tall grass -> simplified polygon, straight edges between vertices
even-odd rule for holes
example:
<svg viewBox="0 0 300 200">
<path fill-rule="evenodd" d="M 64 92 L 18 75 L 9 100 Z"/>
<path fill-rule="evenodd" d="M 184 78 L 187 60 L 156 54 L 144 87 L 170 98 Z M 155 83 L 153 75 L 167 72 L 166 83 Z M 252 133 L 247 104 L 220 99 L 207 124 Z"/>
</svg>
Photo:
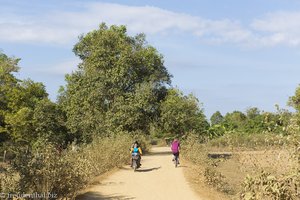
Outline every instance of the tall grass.
<svg viewBox="0 0 300 200">
<path fill-rule="evenodd" d="M 0 193 L 50 193 L 55 194 L 57 198 L 62 198 L 64 197 L 74 199 L 78 192 L 80 190 L 87 186 L 92 178 L 110 170 L 113 168 L 122 166 L 129 161 L 129 149 L 133 141 L 133 137 L 127 134 L 120 134 L 110 137 L 103 137 L 95 138 L 92 143 L 85 145 L 78 146 L 74 145 L 70 145 L 69 148 L 61 152 L 53 145 L 48 143 L 47 141 L 42 141 L 36 145 L 34 149 L 26 154 L 23 152 L 19 152 L 19 153 L 11 166 L 6 168 L 4 172 L 0 173 Z"/>
</svg>

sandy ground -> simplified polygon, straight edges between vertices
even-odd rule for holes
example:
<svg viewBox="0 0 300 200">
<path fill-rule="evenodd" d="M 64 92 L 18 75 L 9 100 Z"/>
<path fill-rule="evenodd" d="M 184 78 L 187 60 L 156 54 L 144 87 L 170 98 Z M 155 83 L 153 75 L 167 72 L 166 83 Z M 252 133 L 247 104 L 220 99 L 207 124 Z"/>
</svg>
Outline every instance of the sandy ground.
<svg viewBox="0 0 300 200">
<path fill-rule="evenodd" d="M 135 172 L 129 166 L 125 166 L 106 178 L 98 184 L 90 188 L 76 199 L 85 200 L 107 199 L 110 200 L 129 200 L 133 199 L 140 200 L 201 200 L 201 198 L 191 189 L 189 184 L 185 178 L 183 172 L 183 168 L 188 167 L 183 164 L 176 168 L 175 167 L 172 161 L 172 155 L 168 147 L 154 147 L 150 154 L 142 157 L 142 167 Z"/>
</svg>

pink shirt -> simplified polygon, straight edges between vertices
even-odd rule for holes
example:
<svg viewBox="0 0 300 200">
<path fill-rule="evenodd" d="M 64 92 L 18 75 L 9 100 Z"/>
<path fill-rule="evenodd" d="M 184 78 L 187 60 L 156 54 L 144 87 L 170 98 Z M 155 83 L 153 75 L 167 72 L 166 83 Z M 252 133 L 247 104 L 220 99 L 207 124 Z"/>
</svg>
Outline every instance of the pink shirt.
<svg viewBox="0 0 300 200">
<path fill-rule="evenodd" d="M 171 147 L 172 152 L 174 153 L 178 153 L 179 151 L 180 144 L 179 141 L 173 141 Z"/>
</svg>

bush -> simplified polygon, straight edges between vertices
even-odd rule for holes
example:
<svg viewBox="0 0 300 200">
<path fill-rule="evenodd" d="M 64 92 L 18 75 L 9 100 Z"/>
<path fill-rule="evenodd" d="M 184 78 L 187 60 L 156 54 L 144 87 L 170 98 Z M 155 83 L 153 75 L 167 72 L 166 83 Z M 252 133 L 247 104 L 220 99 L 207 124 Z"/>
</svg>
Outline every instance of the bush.
<svg viewBox="0 0 300 200">
<path fill-rule="evenodd" d="M 299 186 L 300 188 L 300 176 L 299 172 L 278 177 L 273 176 L 269 173 L 263 171 L 260 175 L 256 177 L 252 177 L 248 176 L 245 181 L 243 185 L 243 190 L 241 193 L 241 199 L 248 200 L 258 200 L 262 199 L 275 200 L 294 200 L 299 199 L 300 195 Z"/>
<path fill-rule="evenodd" d="M 189 160 L 198 165 L 206 164 L 208 162 L 208 158 L 207 156 L 208 152 L 204 144 L 202 144 L 199 142 L 203 139 L 199 136 L 194 134 L 190 134 L 183 142 L 181 152 L 182 152 L 181 155 L 188 160 Z"/>
<path fill-rule="evenodd" d="M 265 148 L 263 149 L 270 147 L 281 147 L 284 145 L 290 145 L 292 144 L 291 140 L 291 136 L 285 136 L 280 134 L 266 133 L 252 134 L 248 134 L 237 132 L 230 132 L 218 138 L 213 139 L 209 141 L 207 145 L 217 147 L 241 148 L 249 149 Z M 297 135 L 292 137 L 298 137 L 300 140 L 300 135 Z"/>
</svg>

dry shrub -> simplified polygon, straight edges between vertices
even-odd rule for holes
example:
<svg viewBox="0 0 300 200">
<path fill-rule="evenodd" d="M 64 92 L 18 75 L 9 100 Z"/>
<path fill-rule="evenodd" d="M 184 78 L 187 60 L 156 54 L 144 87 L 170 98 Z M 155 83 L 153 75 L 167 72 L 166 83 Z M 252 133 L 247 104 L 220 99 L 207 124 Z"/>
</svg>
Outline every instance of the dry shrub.
<svg viewBox="0 0 300 200">
<path fill-rule="evenodd" d="M 299 189 L 300 185 L 300 173 L 295 173 L 289 174 L 278 177 L 273 176 L 269 173 L 263 171 L 259 176 L 253 177 L 248 176 L 243 184 L 244 189 L 241 193 L 241 199 L 248 200 L 258 200 L 262 199 L 273 200 L 295 200 L 300 198 L 300 193 Z"/>
<path fill-rule="evenodd" d="M 201 139 L 202 139 L 201 137 L 194 134 L 191 134 L 184 140 L 182 145 L 180 146 L 182 147 L 181 151 L 184 158 L 198 165 L 202 165 L 207 163 L 208 159 L 207 156 L 208 152 L 204 145 L 200 143 Z"/>
<path fill-rule="evenodd" d="M 207 184 L 226 194 L 230 195 L 231 199 L 245 199 L 249 200 L 272 199 L 284 200 L 293 199 L 300 199 L 299 193 L 300 183 L 300 145 L 299 134 L 283 136 L 278 135 L 270 137 L 266 135 L 255 139 L 254 135 L 240 138 L 237 136 L 231 136 L 226 138 L 226 144 L 224 143 L 226 149 L 230 148 L 233 152 L 234 156 L 229 160 L 223 159 L 209 159 L 207 155 L 209 150 L 216 149 L 212 142 L 204 143 L 199 142 L 199 137 L 192 135 L 183 143 L 183 156 L 197 166 L 202 166 L 202 171 L 195 172 L 202 175 Z M 265 150 L 255 151 L 249 151 L 249 149 L 259 149 L 263 146 Z M 242 149 L 248 151 L 240 151 L 241 147 L 246 147 Z M 235 176 L 232 170 L 237 170 Z M 250 138 L 254 138 L 255 140 L 251 141 Z M 235 179 L 238 174 L 239 178 Z M 221 144 L 216 142 L 215 144 Z M 230 165 L 232 169 L 229 169 Z"/>
<path fill-rule="evenodd" d="M 220 159 L 214 160 L 208 158 L 208 150 L 206 149 L 207 145 L 199 143 L 204 139 L 200 136 L 198 136 L 193 134 L 188 136 L 186 140 L 183 142 L 182 149 L 182 155 L 184 158 L 198 166 L 202 166 L 201 167 L 197 173 L 202 175 L 203 176 L 205 183 L 215 188 L 219 191 L 227 193 L 232 193 L 232 190 L 222 174 L 216 170 L 218 163 L 222 161 Z"/>
<path fill-rule="evenodd" d="M 46 141 L 42 141 L 29 153 L 19 152 L 11 167 L 7 169 L 7 171 L 1 173 L 0 186 L 0 193 L 49 193 L 56 194 L 57 199 L 65 197 L 74 199 L 79 190 L 85 187 L 92 178 L 116 167 L 124 165 L 129 159 L 129 148 L 133 139 L 127 134 L 121 134 L 110 137 L 96 138 L 91 144 L 79 146 L 77 148 L 71 147 L 61 152 L 51 144 Z"/>
<path fill-rule="evenodd" d="M 205 170 L 204 175 L 206 183 L 211 186 L 217 189 L 218 191 L 223 192 L 228 194 L 232 194 L 233 192 L 233 191 L 229 184 L 226 182 L 225 177 L 224 175 L 216 170 L 212 167 L 206 167 Z"/>
<path fill-rule="evenodd" d="M 15 171 L 10 167 L 6 167 L 0 174 L 0 192 L 5 193 L 16 192 L 16 190 L 14 189 L 18 188 L 18 183 L 19 185 L 20 178 L 19 174 L 15 173 Z"/>
<path fill-rule="evenodd" d="M 295 137 L 290 137 L 290 142 L 294 144 L 294 150 L 290 159 L 294 160 L 294 164 L 290 171 L 278 176 L 273 175 L 269 172 L 263 171 L 257 176 L 248 176 L 245 180 L 243 184 L 243 189 L 241 193 L 241 199 L 250 200 L 270 199 L 271 200 L 295 200 L 300 199 L 300 143 L 298 139 L 298 135 L 295 135 Z"/>
</svg>

